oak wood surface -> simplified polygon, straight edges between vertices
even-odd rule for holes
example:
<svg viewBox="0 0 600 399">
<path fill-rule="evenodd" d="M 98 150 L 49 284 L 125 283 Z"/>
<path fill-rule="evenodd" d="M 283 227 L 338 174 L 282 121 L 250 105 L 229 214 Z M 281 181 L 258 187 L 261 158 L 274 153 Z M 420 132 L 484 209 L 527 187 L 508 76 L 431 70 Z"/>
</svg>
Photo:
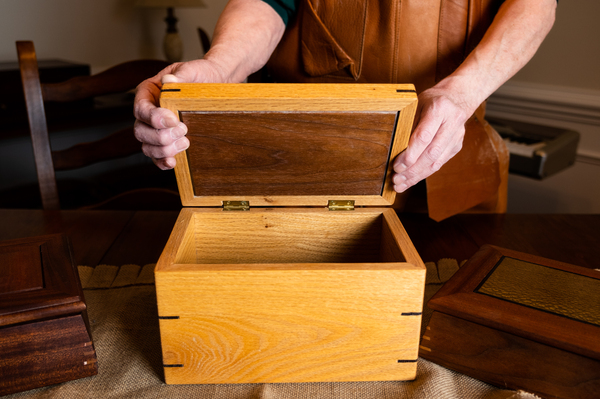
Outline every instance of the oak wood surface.
<svg viewBox="0 0 600 399">
<path fill-rule="evenodd" d="M 223 200 L 249 200 L 252 206 L 324 206 L 330 199 L 355 200 L 357 205 L 392 205 L 395 197 L 391 180 L 391 162 L 407 145 L 416 108 L 416 94 L 412 85 L 258 84 L 166 84 L 161 92 L 161 106 L 170 109 L 189 125 L 189 134 L 193 143 L 187 151 L 177 155 L 176 175 L 183 205 L 188 206 L 219 206 Z M 216 157 L 215 150 L 228 144 L 225 156 Z M 228 162 L 230 155 L 237 155 L 234 162 Z M 390 136 L 395 137 L 390 149 Z M 392 123 L 392 115 L 397 115 L 396 121 Z M 219 194 L 218 189 L 225 193 L 226 198 Z"/>
<path fill-rule="evenodd" d="M 441 312 L 434 312 L 427 328 L 420 347 L 420 356 L 446 367 L 500 387 L 526 391 L 548 398 L 596 398 L 600 389 L 600 360 L 587 357 L 464 320 Z"/>
<path fill-rule="evenodd" d="M 325 208 L 254 208 L 244 212 L 225 212 L 219 209 L 186 208 L 182 211 L 155 271 L 165 375 L 167 383 L 222 383 L 401 380 L 414 378 L 425 274 L 425 268 L 393 210 L 388 208 L 360 208 L 353 211 L 332 212 Z"/>
</svg>

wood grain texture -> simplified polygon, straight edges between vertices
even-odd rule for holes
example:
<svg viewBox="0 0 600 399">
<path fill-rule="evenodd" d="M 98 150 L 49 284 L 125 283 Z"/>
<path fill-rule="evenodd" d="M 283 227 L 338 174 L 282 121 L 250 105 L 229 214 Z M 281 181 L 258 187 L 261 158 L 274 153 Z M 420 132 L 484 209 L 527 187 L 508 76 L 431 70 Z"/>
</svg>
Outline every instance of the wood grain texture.
<svg viewBox="0 0 600 399">
<path fill-rule="evenodd" d="M 56 319 L 5 327 L 0 330 L 0 346 L 2 353 L 0 360 L 0 395 L 5 395 L 90 376 L 97 374 L 98 370 L 95 352 L 82 314 Z"/>
<path fill-rule="evenodd" d="M 341 111 L 391 111 L 396 112 L 416 102 L 416 93 L 413 85 L 407 84 L 205 84 L 195 84 L 169 83 L 162 86 L 161 106 L 179 111 Z"/>
<path fill-rule="evenodd" d="M 416 361 L 420 316 L 403 316 L 402 313 L 420 312 L 422 291 L 420 270 L 312 270 L 308 267 L 304 270 L 248 270 L 157 273 L 159 315 L 180 317 L 160 320 L 164 365 L 183 365 L 183 367 L 165 367 L 166 383 L 214 383 L 391 380 L 404 380 L 415 378 L 416 363 L 399 363 L 398 360 Z"/>
<path fill-rule="evenodd" d="M 97 374 L 96 358 L 89 331 L 85 304 L 78 274 L 73 263 L 68 239 L 63 235 L 56 234 L 46 236 L 0 241 L 0 395 L 21 391 Z"/>
<path fill-rule="evenodd" d="M 326 84 L 169 84 L 164 86 L 160 104 L 177 114 L 189 126 L 188 134 L 193 142 L 189 150 L 176 156 L 177 161 L 176 174 L 184 206 L 219 206 L 223 200 L 249 200 L 252 206 L 326 206 L 328 199 L 355 200 L 357 205 L 391 206 L 395 198 L 391 177 L 391 160 L 405 148 L 408 142 L 417 101 L 412 85 Z M 393 132 L 395 141 L 389 143 Z"/>
<path fill-rule="evenodd" d="M 195 196 L 215 196 L 225 198 L 236 196 L 302 196 L 315 195 L 322 196 L 381 195 L 391 148 L 397 113 L 337 113 L 255 112 L 251 113 L 229 112 L 181 112 L 181 119 L 188 127 L 189 148 L 187 152 Z"/>
<path fill-rule="evenodd" d="M 7 326 L 30 321 L 84 312 L 86 308 L 78 276 L 72 262 L 69 245 L 66 236 L 60 235 L 47 236 L 4 241 L 0 243 L 0 276 L 3 282 L 0 286 L 2 298 L 0 305 L 0 326 Z"/>
<path fill-rule="evenodd" d="M 597 338 L 600 334 L 600 327 L 561 316 L 478 293 L 476 291 L 480 284 L 493 269 L 502 256 L 508 256 L 538 264 L 583 275 L 591 278 L 600 279 L 600 272 L 502 248 L 490 246 L 484 246 L 443 286 L 429 302 L 428 306 L 432 309 L 538 342 L 592 358 L 600 359 L 600 342 Z M 590 306 L 598 307 L 598 303 L 590 303 Z"/>
<path fill-rule="evenodd" d="M 17 47 L 21 76 L 29 123 L 36 168 L 40 190 L 43 208 L 51 210 L 60 209 L 60 205 L 59 200 L 48 132 L 45 112 L 35 50 L 32 42 L 17 42 Z"/>
<path fill-rule="evenodd" d="M 155 270 L 166 383 L 222 383 L 267 382 L 403 380 L 415 378 L 425 272 L 425 268 L 392 209 L 364 208 L 349 212 L 334 212 L 318 208 L 277 208 L 255 209 L 244 212 L 225 212 L 221 210 L 184 208 Z"/>
<path fill-rule="evenodd" d="M 446 367 L 500 387 L 526 391 L 548 398 L 596 398 L 600 389 L 600 360 L 589 358 L 471 322 L 439 312 L 434 312 L 421 344 L 420 356 Z"/>
</svg>

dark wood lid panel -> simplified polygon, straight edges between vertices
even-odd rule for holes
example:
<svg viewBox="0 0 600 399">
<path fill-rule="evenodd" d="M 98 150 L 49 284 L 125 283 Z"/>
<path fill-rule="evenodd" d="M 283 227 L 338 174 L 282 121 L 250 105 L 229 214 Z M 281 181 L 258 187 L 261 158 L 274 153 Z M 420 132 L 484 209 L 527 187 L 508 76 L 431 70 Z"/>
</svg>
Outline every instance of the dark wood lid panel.
<svg viewBox="0 0 600 399">
<path fill-rule="evenodd" d="M 190 146 L 187 152 L 195 196 L 239 196 L 368 195 L 381 195 L 383 187 L 392 144 L 396 118 L 396 112 L 323 112 L 181 112 L 181 119 L 188 126 Z"/>
</svg>

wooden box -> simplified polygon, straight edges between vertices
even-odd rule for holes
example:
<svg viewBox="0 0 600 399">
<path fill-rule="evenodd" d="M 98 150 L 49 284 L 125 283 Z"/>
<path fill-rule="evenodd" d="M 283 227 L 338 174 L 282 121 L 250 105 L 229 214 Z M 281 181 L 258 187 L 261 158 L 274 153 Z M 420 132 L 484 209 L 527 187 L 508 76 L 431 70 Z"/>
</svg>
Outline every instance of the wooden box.
<svg viewBox="0 0 600 399">
<path fill-rule="evenodd" d="M 63 235 L 51 235 L 0 242 L 0 396 L 98 374 L 97 364 L 86 313 L 86 307 L 77 271 L 73 263 L 67 238 Z"/>
<path fill-rule="evenodd" d="M 600 272 L 598 271 L 492 246 L 484 246 L 435 295 L 427 304 L 434 311 L 421 344 L 420 355 L 441 365 L 503 388 L 519 389 L 548 398 L 597 398 L 600 392 Z"/>
<path fill-rule="evenodd" d="M 390 161 L 407 146 L 417 100 L 412 85 L 336 85 L 170 84 L 164 86 L 160 104 L 174 111 L 189 128 L 190 149 L 178 156 L 176 174 L 184 207 L 155 269 L 165 379 L 168 384 L 394 380 L 415 379 L 425 275 L 425 267 L 391 206 L 394 201 Z"/>
</svg>

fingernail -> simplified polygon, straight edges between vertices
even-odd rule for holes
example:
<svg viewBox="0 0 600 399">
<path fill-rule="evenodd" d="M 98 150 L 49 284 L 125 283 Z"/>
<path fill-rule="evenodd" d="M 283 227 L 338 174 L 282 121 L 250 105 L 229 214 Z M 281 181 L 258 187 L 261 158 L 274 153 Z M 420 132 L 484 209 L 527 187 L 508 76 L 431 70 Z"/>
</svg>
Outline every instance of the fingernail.
<svg viewBox="0 0 600 399">
<path fill-rule="evenodd" d="M 405 191 L 407 189 L 407 185 L 404 183 L 402 183 L 398 185 L 394 185 L 394 189 L 397 193 L 401 193 Z"/>
<path fill-rule="evenodd" d="M 170 130 L 170 135 L 172 139 L 176 140 L 182 137 L 186 134 L 185 125 L 183 125 L 183 129 L 181 125 L 178 125 Z"/>
<path fill-rule="evenodd" d="M 181 151 L 186 150 L 189 146 L 189 142 L 186 138 L 182 138 L 174 142 L 176 150 Z"/>
<path fill-rule="evenodd" d="M 395 171 L 399 172 L 403 171 L 407 169 L 406 165 L 404 163 L 400 163 L 396 166 Z"/>
<path fill-rule="evenodd" d="M 402 174 L 396 174 L 393 176 L 393 180 L 396 185 L 398 185 L 403 183 L 408 179 Z"/>
<path fill-rule="evenodd" d="M 175 167 L 175 163 L 174 160 L 168 159 L 167 158 L 164 162 L 165 166 L 169 169 L 173 169 Z"/>
</svg>

